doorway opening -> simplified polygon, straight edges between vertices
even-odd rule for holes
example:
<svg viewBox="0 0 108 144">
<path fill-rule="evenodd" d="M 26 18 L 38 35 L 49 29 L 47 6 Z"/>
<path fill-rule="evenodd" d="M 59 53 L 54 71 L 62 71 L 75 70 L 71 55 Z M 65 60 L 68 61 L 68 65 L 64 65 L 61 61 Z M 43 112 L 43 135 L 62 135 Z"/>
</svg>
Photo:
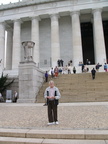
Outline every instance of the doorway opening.
<svg viewBox="0 0 108 144">
<path fill-rule="evenodd" d="M 95 64 L 94 55 L 94 48 L 93 33 L 93 27 L 91 22 L 84 22 L 86 23 L 81 23 L 81 29 L 82 43 L 83 58 L 83 63 L 86 64 L 86 63 L 87 58 L 90 62 L 90 64 Z"/>
</svg>

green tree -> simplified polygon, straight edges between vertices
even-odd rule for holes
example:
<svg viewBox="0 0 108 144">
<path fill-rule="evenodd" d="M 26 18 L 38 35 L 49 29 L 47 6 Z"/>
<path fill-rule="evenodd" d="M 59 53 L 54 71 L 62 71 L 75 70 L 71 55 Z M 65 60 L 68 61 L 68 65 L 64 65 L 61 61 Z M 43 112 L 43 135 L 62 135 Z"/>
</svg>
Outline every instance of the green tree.
<svg viewBox="0 0 108 144">
<path fill-rule="evenodd" d="M 3 72 L 0 78 L 0 93 L 3 93 L 6 89 L 7 87 L 11 85 L 14 81 L 14 78 L 13 80 L 9 82 L 8 73 L 7 75 L 3 75 Z"/>
</svg>

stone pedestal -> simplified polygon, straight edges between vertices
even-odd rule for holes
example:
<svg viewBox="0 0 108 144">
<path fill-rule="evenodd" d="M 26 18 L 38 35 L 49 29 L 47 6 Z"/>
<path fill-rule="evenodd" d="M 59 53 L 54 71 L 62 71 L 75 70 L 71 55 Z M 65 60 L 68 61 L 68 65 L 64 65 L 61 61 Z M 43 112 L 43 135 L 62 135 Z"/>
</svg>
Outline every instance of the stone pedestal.
<svg viewBox="0 0 108 144">
<path fill-rule="evenodd" d="M 36 96 L 38 92 L 41 85 L 42 85 L 43 79 L 43 73 L 39 71 L 39 70 L 36 66 L 36 64 L 32 61 L 28 61 L 30 62 L 21 62 L 19 65 L 19 97 L 18 102 L 21 103 L 32 103 L 36 101 Z"/>
</svg>

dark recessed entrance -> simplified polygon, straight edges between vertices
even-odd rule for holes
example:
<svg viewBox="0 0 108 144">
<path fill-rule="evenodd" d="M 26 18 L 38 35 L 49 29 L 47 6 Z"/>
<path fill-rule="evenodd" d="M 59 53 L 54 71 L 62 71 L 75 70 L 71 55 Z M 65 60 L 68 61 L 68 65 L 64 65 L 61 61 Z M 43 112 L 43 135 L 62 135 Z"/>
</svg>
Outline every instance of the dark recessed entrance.
<svg viewBox="0 0 108 144">
<path fill-rule="evenodd" d="M 106 52 L 107 64 L 108 62 L 108 19 L 107 21 L 103 21 L 104 36 L 105 42 Z"/>
<path fill-rule="evenodd" d="M 86 59 L 90 60 L 91 64 L 95 64 L 94 55 L 94 49 L 93 34 L 93 27 L 91 22 L 87 22 L 85 23 L 81 23 L 81 30 L 82 42 L 83 56 L 83 61 L 85 65 L 86 63 Z"/>
</svg>

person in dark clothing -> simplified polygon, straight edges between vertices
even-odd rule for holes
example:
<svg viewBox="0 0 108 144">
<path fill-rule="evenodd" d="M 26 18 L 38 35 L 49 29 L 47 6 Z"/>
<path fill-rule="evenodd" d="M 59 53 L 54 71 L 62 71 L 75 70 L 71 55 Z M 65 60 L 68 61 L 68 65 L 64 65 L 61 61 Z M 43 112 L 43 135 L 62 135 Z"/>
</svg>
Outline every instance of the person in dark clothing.
<svg viewBox="0 0 108 144">
<path fill-rule="evenodd" d="M 62 67 L 63 67 L 63 62 L 64 62 L 61 58 L 60 62 Z"/>
<path fill-rule="evenodd" d="M 15 90 L 13 96 L 13 102 L 16 103 L 18 98 L 18 94 Z"/>
<path fill-rule="evenodd" d="M 76 69 L 77 68 L 73 67 L 73 73 L 76 74 Z"/>
<path fill-rule="evenodd" d="M 58 67 L 60 67 L 61 60 L 58 59 L 57 64 L 58 62 Z"/>
<path fill-rule="evenodd" d="M 98 63 L 95 68 L 96 68 L 96 71 L 99 71 L 99 63 Z"/>
<path fill-rule="evenodd" d="M 84 64 L 82 64 L 82 74 L 84 71 Z"/>
<path fill-rule="evenodd" d="M 91 71 L 92 75 L 92 79 L 95 79 L 96 70 L 93 68 Z"/>
<path fill-rule="evenodd" d="M 70 60 L 70 64 L 72 67 L 72 60 Z"/>
<path fill-rule="evenodd" d="M 48 82 L 48 72 L 46 70 L 45 77 L 45 81 Z"/>
</svg>

